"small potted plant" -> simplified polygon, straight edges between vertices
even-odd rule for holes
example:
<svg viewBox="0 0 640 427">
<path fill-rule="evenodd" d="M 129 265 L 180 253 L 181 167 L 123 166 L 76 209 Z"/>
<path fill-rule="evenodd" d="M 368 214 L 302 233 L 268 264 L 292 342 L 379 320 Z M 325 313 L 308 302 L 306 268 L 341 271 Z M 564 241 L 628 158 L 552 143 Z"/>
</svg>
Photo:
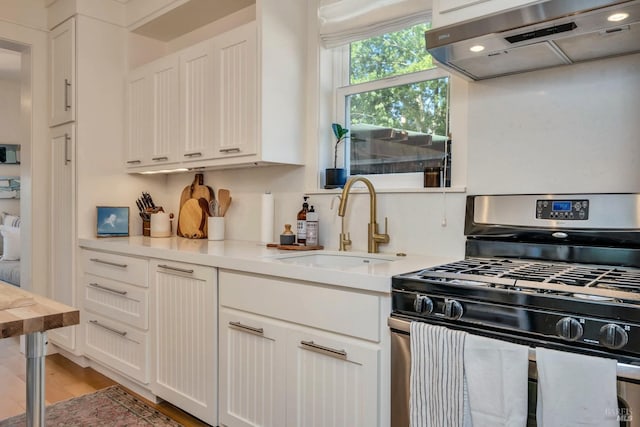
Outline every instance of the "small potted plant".
<svg viewBox="0 0 640 427">
<path fill-rule="evenodd" d="M 348 129 L 344 128 L 338 123 L 332 123 L 332 129 L 336 139 L 334 146 L 334 159 L 333 168 L 327 168 L 325 171 L 325 189 L 331 189 L 343 187 L 346 181 L 346 172 L 344 168 L 337 168 L 338 147 L 341 141 L 347 138 Z"/>
</svg>

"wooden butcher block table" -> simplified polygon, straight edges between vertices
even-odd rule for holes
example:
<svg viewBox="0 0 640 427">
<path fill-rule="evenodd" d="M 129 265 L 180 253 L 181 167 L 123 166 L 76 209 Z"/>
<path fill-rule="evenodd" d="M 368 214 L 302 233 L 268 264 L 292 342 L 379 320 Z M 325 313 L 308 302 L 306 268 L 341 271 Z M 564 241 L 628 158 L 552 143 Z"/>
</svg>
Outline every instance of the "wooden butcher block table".
<svg viewBox="0 0 640 427">
<path fill-rule="evenodd" d="M 26 291 L 0 281 L 0 338 L 4 338 L 21 335 L 26 335 L 26 349 L 27 367 L 26 378 L 27 388 L 26 392 L 27 404 L 26 412 L 27 426 L 45 426 L 45 371 L 44 358 L 46 351 L 46 330 L 79 324 L 79 311 L 74 308 Z"/>
</svg>

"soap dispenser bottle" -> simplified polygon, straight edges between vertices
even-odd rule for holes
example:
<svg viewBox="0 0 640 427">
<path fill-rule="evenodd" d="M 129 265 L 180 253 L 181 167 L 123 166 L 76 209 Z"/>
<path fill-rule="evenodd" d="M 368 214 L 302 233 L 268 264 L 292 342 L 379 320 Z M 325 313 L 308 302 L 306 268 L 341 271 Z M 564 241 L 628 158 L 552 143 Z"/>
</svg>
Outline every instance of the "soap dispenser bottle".
<svg viewBox="0 0 640 427">
<path fill-rule="evenodd" d="M 307 213 L 306 219 L 307 223 L 306 234 L 306 246 L 319 246 L 319 226 L 318 215 L 313 206 L 312 205 Z"/>
<path fill-rule="evenodd" d="M 309 206 L 307 202 L 309 196 L 303 196 L 304 201 L 302 207 L 302 209 L 298 212 L 297 217 L 297 243 L 306 245 L 307 231 L 307 214 Z"/>
</svg>

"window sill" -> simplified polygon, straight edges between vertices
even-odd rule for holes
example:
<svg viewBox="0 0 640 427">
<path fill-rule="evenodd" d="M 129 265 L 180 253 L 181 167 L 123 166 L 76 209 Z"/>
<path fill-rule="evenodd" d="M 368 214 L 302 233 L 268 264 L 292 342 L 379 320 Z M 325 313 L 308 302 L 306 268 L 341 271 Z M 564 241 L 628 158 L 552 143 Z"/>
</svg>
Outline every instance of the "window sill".
<svg viewBox="0 0 640 427">
<path fill-rule="evenodd" d="M 413 193 L 419 194 L 426 193 L 440 194 L 445 193 L 466 193 L 466 187 L 431 187 L 429 188 L 376 188 L 375 190 L 377 194 L 392 194 L 396 193 L 400 194 Z M 343 190 L 339 188 L 337 189 L 314 189 L 305 191 L 305 194 L 312 195 L 322 195 L 341 194 Z M 350 192 L 357 193 L 365 193 L 369 191 L 363 186 L 357 185 L 352 188 Z"/>
</svg>

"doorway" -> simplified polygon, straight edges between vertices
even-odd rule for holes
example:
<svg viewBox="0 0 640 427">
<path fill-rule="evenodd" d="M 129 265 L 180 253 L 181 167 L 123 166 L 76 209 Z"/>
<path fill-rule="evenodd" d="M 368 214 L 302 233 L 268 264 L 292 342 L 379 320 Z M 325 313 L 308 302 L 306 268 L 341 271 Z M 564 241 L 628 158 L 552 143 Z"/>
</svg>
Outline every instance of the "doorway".
<svg viewBox="0 0 640 427">
<path fill-rule="evenodd" d="M 19 176 L 20 189 L 18 202 L 0 201 L 0 212 L 6 212 L 20 217 L 19 250 L 20 257 L 19 266 L 20 287 L 47 296 L 49 269 L 49 205 L 48 194 L 49 170 L 48 161 L 50 154 L 48 142 L 47 107 L 47 32 L 14 24 L 0 20 L 0 64 L 2 68 L 0 75 L 4 80 L 0 84 L 0 90 L 6 90 L 19 105 L 6 108 L 13 121 L 9 125 L 14 129 L 4 134 L 0 133 L 0 144 L 19 145 L 19 164 L 0 164 L 0 188 L 7 183 L 2 176 Z"/>
</svg>

